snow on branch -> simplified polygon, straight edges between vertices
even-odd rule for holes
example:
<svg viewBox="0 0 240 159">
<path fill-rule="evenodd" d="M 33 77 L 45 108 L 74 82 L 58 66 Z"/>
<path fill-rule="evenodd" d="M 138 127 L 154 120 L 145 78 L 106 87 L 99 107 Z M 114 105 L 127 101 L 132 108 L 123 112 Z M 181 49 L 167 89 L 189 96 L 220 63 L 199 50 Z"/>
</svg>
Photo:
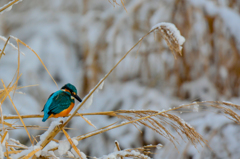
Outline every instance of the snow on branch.
<svg viewBox="0 0 240 159">
<path fill-rule="evenodd" d="M 140 153 L 140 152 L 133 150 L 129 151 L 127 150 L 123 150 L 121 151 L 117 151 L 104 156 L 97 159 L 117 159 L 121 157 L 128 157 L 142 159 L 152 159 L 148 156 Z"/>
<path fill-rule="evenodd" d="M 159 30 L 162 36 L 163 34 L 163 36 L 166 41 L 168 46 L 173 53 L 173 54 L 176 59 L 174 52 L 179 53 L 182 57 L 182 45 L 184 44 L 185 40 L 185 38 L 181 35 L 179 30 L 178 30 L 174 24 L 165 22 L 161 22 L 153 26 L 151 30 L 149 31 L 153 31 L 159 32 Z"/>
<path fill-rule="evenodd" d="M 0 8 L 0 14 L 2 14 L 6 11 L 10 11 L 12 9 L 12 5 L 16 4 L 22 1 L 23 0 L 13 0 L 3 6 L 1 7 Z"/>
<path fill-rule="evenodd" d="M 7 44 L 9 44 L 13 49 L 18 50 L 18 48 L 12 43 L 6 40 L 8 39 L 6 38 L 5 37 L 0 35 L 0 40 L 1 40 L 5 42 L 7 42 Z M 22 52 L 19 52 L 23 55 L 26 55 Z"/>
</svg>

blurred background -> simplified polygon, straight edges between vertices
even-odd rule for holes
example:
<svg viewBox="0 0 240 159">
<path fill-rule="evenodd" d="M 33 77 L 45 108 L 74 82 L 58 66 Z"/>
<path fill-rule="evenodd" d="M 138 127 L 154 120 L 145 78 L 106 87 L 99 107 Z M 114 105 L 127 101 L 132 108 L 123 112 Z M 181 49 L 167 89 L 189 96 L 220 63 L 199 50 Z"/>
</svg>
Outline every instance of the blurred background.
<svg viewBox="0 0 240 159">
<path fill-rule="evenodd" d="M 140 48 L 135 48 L 117 68 L 105 82 L 103 90 L 94 94 L 92 107 L 82 112 L 89 112 L 108 111 L 122 109 L 147 109 L 160 110 L 197 101 L 212 100 L 229 101 L 240 105 L 240 50 L 240 0 L 125 0 L 126 13 L 120 1 L 116 1 L 119 5 L 109 0 L 74 0 L 68 1 L 60 0 L 56 1 L 42 0 L 24 0 L 13 6 L 12 10 L 0 15 L 0 35 L 7 37 L 12 35 L 20 39 L 37 52 L 60 87 L 67 83 L 72 83 L 77 87 L 79 96 L 83 98 L 134 44 L 156 24 L 160 22 L 173 22 L 187 40 L 183 46 L 183 56 L 178 55 L 176 61 L 163 38 L 150 35 L 142 42 Z M 235 159 L 239 158 L 240 126 L 225 117 L 221 114 L 209 111 L 178 113 L 189 123 L 207 140 L 212 150 L 205 146 L 195 148 L 187 140 L 183 140 L 179 137 L 178 151 L 173 144 L 146 127 L 140 127 L 141 134 L 132 124 L 80 141 L 78 147 L 89 156 L 101 156 L 113 152 L 115 139 L 119 141 L 121 148 L 135 148 L 143 145 L 163 143 L 164 147 L 155 151 L 153 157 L 165 159 L 230 158 Z M 21 45 L 20 50 L 26 54 L 21 57 L 20 71 L 22 75 L 19 81 L 20 86 L 39 84 L 39 86 L 20 89 L 24 94 L 18 93 L 14 95 L 13 100 L 21 114 L 39 114 L 50 94 L 58 89 L 36 56 L 25 47 Z M 17 51 L 7 46 L 5 55 L 0 59 L 0 76 L 7 85 L 11 80 L 17 68 Z M 72 120 L 68 126 L 73 128 L 67 131 L 73 137 L 95 130 L 81 118 L 77 117 Z M 119 120 L 115 118 L 104 116 L 86 116 L 98 129 Z M 25 129 L 10 131 L 10 136 L 25 144 L 29 142 Z M 50 125 L 51 119 L 44 123 L 40 119 L 23 119 L 27 125 L 39 125 L 45 127 Z M 2 105 L 4 114 L 16 114 L 10 102 L 6 100 Z M 42 134 L 44 130 L 30 130 L 31 134 L 35 136 Z M 9 2 L 8 0 L 0 0 L 0 7 Z M 60 134 L 56 138 L 65 139 L 64 134 Z M 0 48 L 3 48 L 4 42 L 0 39 Z M 9 40 L 16 45 L 15 40 Z"/>
</svg>

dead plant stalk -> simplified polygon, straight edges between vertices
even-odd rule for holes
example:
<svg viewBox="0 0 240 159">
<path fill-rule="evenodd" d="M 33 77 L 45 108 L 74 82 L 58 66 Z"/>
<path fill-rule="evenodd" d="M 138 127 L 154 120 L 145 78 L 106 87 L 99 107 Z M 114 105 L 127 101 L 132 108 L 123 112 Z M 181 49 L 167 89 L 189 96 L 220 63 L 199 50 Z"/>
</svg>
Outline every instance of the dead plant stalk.
<svg viewBox="0 0 240 159">
<path fill-rule="evenodd" d="M 76 115 L 78 111 L 83 105 L 91 96 L 97 89 L 102 83 L 112 72 L 119 64 L 123 60 L 124 60 L 127 55 L 140 43 L 143 39 L 151 33 L 158 29 L 159 28 L 155 28 L 150 31 L 145 35 L 130 49 L 118 62 L 104 77 L 104 78 L 100 80 L 100 81 L 94 88 L 94 89 L 90 91 L 90 92 L 84 99 L 73 113 L 67 120 L 66 122 L 60 125 L 55 127 L 52 131 L 53 132 L 49 133 L 45 140 L 43 141 L 41 145 L 43 148 L 58 134 L 61 130 L 63 128 L 67 125 L 72 118 Z"/>
</svg>

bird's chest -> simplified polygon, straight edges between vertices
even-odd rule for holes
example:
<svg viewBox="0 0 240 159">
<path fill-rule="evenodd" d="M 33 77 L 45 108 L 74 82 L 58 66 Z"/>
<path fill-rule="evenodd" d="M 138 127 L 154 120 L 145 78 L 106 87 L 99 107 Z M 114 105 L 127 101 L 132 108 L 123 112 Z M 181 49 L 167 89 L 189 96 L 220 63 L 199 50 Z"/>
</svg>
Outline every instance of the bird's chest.
<svg viewBox="0 0 240 159">
<path fill-rule="evenodd" d="M 75 103 L 72 102 L 68 108 L 66 109 L 65 109 L 59 113 L 54 115 L 52 116 L 56 118 L 59 117 L 64 117 L 68 115 L 73 108 L 75 104 Z"/>
</svg>

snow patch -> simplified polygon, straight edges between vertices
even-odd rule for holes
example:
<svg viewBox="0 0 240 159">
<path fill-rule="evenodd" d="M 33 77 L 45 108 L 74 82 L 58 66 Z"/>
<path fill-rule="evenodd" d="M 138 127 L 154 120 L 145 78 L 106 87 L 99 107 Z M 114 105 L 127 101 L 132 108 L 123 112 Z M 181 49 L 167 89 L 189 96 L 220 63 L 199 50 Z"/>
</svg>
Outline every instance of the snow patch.
<svg viewBox="0 0 240 159">
<path fill-rule="evenodd" d="M 61 156 L 66 153 L 67 153 L 67 152 L 70 148 L 70 144 L 68 140 L 62 140 L 64 141 L 59 141 L 58 151 L 60 155 Z"/>
<path fill-rule="evenodd" d="M 151 31 L 157 28 L 157 29 L 161 29 L 162 26 L 163 28 L 163 26 L 170 30 L 170 33 L 168 34 L 173 34 L 173 35 L 177 40 L 179 45 L 183 45 L 184 41 L 185 43 L 185 38 L 181 35 L 179 30 L 178 30 L 174 24 L 165 22 L 160 22 L 162 23 L 159 23 L 153 26 L 150 31 Z"/>
</svg>

